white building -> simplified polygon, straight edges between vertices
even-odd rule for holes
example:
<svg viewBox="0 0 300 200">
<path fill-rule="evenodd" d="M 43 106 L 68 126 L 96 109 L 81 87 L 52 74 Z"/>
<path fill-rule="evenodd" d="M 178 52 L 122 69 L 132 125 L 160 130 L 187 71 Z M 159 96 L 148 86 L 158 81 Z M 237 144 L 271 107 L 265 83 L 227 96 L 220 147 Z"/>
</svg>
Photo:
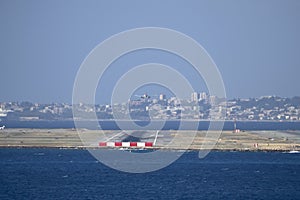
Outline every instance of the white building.
<svg viewBox="0 0 300 200">
<path fill-rule="evenodd" d="M 191 95 L 191 101 L 196 102 L 199 100 L 199 94 L 197 92 L 193 92 Z"/>
</svg>

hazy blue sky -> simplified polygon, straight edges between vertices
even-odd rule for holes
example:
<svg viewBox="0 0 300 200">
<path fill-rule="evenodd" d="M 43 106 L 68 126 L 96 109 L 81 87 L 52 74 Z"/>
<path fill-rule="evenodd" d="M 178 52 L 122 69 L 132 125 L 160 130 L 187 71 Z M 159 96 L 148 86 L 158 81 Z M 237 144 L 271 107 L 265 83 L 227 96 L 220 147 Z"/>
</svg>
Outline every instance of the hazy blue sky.
<svg viewBox="0 0 300 200">
<path fill-rule="evenodd" d="M 0 86 L 0 101 L 18 101 L 27 100 L 35 102 L 71 102 L 73 83 L 80 65 L 89 52 L 102 41 L 112 35 L 125 30 L 139 27 L 152 26 L 171 28 L 184 33 L 198 41 L 209 53 L 217 65 L 223 77 L 228 97 L 256 97 L 264 95 L 295 96 L 300 94 L 300 0 L 256 0 L 216 1 L 212 0 L 202 1 L 88 1 L 54 0 L 42 1 L 0 0 L 0 67 L 1 71 Z M 130 63 L 165 62 L 171 64 L 179 64 L 168 56 L 148 56 L 158 52 L 144 52 L 143 56 L 135 55 L 136 60 L 127 58 L 124 63 Z M 110 88 L 98 92 L 103 96 L 109 95 Z M 112 69 L 112 73 L 121 73 L 117 66 Z M 113 79 L 107 78 L 107 85 L 113 84 Z M 188 78 L 193 80 L 192 73 L 187 73 Z"/>
</svg>

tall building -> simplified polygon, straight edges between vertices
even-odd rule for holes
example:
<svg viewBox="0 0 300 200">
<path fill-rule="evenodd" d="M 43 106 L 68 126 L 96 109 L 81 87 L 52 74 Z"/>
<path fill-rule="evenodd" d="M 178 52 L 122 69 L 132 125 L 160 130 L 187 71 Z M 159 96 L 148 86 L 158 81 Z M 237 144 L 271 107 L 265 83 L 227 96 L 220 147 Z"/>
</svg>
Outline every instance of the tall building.
<svg viewBox="0 0 300 200">
<path fill-rule="evenodd" d="M 197 102 L 199 99 L 199 94 L 197 92 L 193 92 L 191 95 L 191 101 Z"/>
<path fill-rule="evenodd" d="M 204 92 L 203 92 L 199 94 L 199 100 L 207 100 L 207 94 Z"/>
<path fill-rule="evenodd" d="M 209 102 L 211 105 L 215 105 L 216 103 L 216 98 L 217 100 L 216 96 L 210 96 L 209 101 Z"/>
</svg>

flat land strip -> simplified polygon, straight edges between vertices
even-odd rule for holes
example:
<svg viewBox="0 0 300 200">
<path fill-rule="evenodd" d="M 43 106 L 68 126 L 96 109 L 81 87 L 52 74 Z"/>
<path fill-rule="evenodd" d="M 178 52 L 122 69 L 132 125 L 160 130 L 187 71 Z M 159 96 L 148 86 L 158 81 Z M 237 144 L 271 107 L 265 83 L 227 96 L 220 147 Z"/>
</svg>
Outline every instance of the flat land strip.
<svg viewBox="0 0 300 200">
<path fill-rule="evenodd" d="M 168 131 L 161 131 L 158 133 L 156 142 L 152 148 L 177 149 L 185 149 L 187 144 L 193 141 L 191 145 L 189 145 L 188 149 L 193 150 L 199 150 L 206 149 L 212 145 L 214 150 L 229 151 L 233 150 L 240 151 L 292 151 L 290 150 L 300 151 L 300 131 L 243 131 L 238 133 L 234 133 L 231 131 L 223 131 L 220 136 L 219 133 L 212 131 L 198 131 L 193 134 L 189 131 L 177 131 L 172 130 Z M 142 131 L 139 136 L 139 131 L 127 131 L 123 133 L 122 131 L 104 131 L 105 135 L 101 134 L 99 130 L 89 130 L 85 129 L 79 130 L 79 135 L 76 129 L 5 129 L 0 131 L 0 147 L 45 147 L 68 148 L 98 148 L 99 142 L 108 142 L 121 141 L 132 133 L 137 138 L 140 136 L 140 141 L 148 141 L 153 142 L 156 135 L 156 131 Z"/>
</svg>

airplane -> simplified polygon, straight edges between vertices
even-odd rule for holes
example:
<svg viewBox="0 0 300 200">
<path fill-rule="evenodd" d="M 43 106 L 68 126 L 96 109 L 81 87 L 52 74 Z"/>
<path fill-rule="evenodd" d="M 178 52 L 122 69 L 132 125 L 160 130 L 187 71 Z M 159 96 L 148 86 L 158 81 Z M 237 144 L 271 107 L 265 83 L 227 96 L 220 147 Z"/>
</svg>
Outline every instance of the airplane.
<svg viewBox="0 0 300 200">
<path fill-rule="evenodd" d="M 143 99 L 150 99 L 150 96 L 145 93 L 145 94 L 140 97 Z"/>
<path fill-rule="evenodd" d="M 134 95 L 141 98 L 142 99 L 150 99 L 150 96 L 146 93 L 142 95 Z"/>
<path fill-rule="evenodd" d="M 4 126 L 2 126 L 1 125 L 0 130 L 3 130 L 5 128 L 5 124 Z"/>
</svg>

